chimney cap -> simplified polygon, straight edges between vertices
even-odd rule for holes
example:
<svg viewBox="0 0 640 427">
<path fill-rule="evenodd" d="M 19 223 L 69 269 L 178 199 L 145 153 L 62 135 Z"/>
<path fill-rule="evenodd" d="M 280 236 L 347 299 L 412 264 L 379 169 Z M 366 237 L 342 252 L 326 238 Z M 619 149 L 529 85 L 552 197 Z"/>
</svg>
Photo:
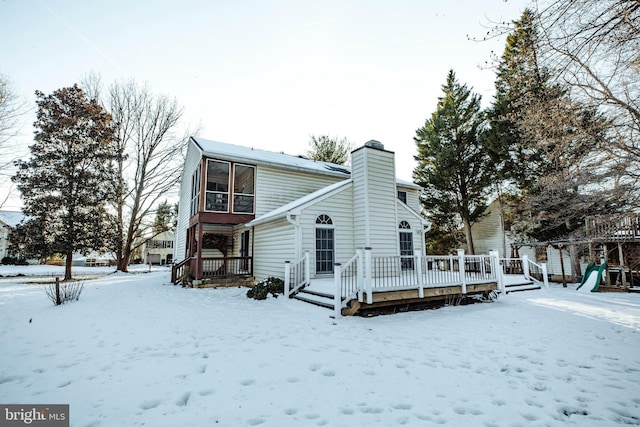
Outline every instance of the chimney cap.
<svg viewBox="0 0 640 427">
<path fill-rule="evenodd" d="M 370 140 L 363 145 L 366 147 L 373 148 L 377 149 L 384 150 L 384 146 L 381 142 L 374 140 Z"/>
</svg>

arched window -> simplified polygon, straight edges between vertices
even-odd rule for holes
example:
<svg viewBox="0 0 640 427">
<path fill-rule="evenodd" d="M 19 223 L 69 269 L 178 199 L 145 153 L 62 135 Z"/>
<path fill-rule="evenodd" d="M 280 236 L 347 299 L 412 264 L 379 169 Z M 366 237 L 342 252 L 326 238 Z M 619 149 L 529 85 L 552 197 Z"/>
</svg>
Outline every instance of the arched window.
<svg viewBox="0 0 640 427">
<path fill-rule="evenodd" d="M 399 224 L 399 240 L 401 261 L 401 265 L 403 270 L 414 270 L 413 254 L 414 256 L 413 245 L 413 234 L 411 230 L 410 224 L 406 221 L 401 221 Z"/>
<path fill-rule="evenodd" d="M 322 214 L 318 216 L 316 220 L 316 224 L 323 225 L 331 225 L 333 224 L 332 220 L 329 216 L 325 214 Z"/>
<path fill-rule="evenodd" d="M 335 246 L 334 237 L 333 221 L 328 215 L 322 214 L 316 218 L 316 274 L 330 274 L 334 272 L 334 250 Z"/>
</svg>

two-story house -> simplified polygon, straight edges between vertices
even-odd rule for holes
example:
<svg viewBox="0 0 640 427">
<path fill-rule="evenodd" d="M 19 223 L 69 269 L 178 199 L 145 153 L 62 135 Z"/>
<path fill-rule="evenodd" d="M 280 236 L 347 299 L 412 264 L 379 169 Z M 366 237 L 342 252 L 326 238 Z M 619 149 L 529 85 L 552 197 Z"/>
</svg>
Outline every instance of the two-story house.
<svg viewBox="0 0 640 427">
<path fill-rule="evenodd" d="M 312 160 L 307 158 L 211 141 L 200 138 L 190 138 L 181 187 L 174 259 L 179 262 L 191 258 L 189 273 L 196 280 L 215 276 L 246 275 L 259 280 L 272 276 L 282 277 L 284 261 L 298 260 L 309 251 L 312 277 L 332 275 L 335 262 L 344 262 L 353 256 L 357 248 L 370 247 L 376 255 L 412 255 L 414 249 L 424 251 L 424 233 L 429 224 L 419 213 L 419 185 L 396 179 L 394 154 L 377 141 L 370 141 L 352 152 L 351 167 Z"/>
</svg>

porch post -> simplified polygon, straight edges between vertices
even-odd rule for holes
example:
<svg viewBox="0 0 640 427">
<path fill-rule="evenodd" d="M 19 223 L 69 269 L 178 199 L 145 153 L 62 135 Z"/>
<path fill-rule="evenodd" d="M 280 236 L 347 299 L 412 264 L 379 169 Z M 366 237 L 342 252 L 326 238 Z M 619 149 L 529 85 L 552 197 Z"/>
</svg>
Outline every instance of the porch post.
<svg viewBox="0 0 640 427">
<path fill-rule="evenodd" d="M 304 260 L 304 281 L 306 285 L 310 285 L 310 256 L 309 251 L 305 251 Z"/>
<path fill-rule="evenodd" d="M 492 250 L 489 252 L 491 263 L 491 268 L 494 275 L 498 284 L 498 290 L 503 294 L 505 289 L 504 285 L 504 281 L 503 272 L 501 266 L 500 267 L 499 252 L 496 250 Z"/>
<path fill-rule="evenodd" d="M 341 263 L 334 263 L 334 283 L 335 287 L 334 304 L 334 315 L 337 320 L 341 315 Z"/>
<path fill-rule="evenodd" d="M 461 288 L 462 294 L 466 294 L 467 292 L 466 286 L 465 263 L 465 253 L 463 249 L 458 249 L 457 253 L 458 257 L 459 267 L 459 276 L 461 283 Z"/>
<path fill-rule="evenodd" d="M 371 252 L 372 248 L 370 247 L 365 247 L 365 285 L 367 300 L 367 304 L 373 304 L 372 295 L 372 256 Z"/>
<path fill-rule="evenodd" d="M 524 254 L 521 257 L 521 258 L 523 273 L 525 277 L 525 279 L 530 280 L 529 262 L 528 255 Z"/>
<path fill-rule="evenodd" d="M 197 264 L 196 279 L 200 281 L 203 277 L 204 272 L 203 271 L 203 261 L 202 257 L 203 247 L 203 230 L 202 223 L 198 222 L 198 238 L 197 243 L 198 241 L 197 250 Z"/>
<path fill-rule="evenodd" d="M 546 289 L 549 289 L 549 284 L 547 270 L 547 263 L 541 263 L 541 268 L 543 276 L 543 282 Z"/>
<path fill-rule="evenodd" d="M 415 250 L 416 266 L 416 271 L 418 284 L 418 288 L 419 298 L 424 298 L 424 282 L 422 274 L 422 252 L 421 250 L 417 250 L 416 252 Z"/>
<path fill-rule="evenodd" d="M 284 282 L 284 286 L 285 298 L 289 299 L 290 291 L 290 281 L 291 265 L 290 261 L 285 261 Z"/>
</svg>

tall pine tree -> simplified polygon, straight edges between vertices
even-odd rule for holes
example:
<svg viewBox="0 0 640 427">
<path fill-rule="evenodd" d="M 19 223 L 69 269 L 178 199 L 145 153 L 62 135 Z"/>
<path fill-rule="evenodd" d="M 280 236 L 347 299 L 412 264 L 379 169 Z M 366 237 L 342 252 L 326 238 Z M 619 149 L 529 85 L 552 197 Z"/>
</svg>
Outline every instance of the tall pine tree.
<svg viewBox="0 0 640 427">
<path fill-rule="evenodd" d="M 604 144 L 607 123 L 594 110 L 572 100 L 565 88 L 553 82 L 550 70 L 541 65 L 540 43 L 537 16 L 528 8 L 513 25 L 513 31 L 507 36 L 505 49 L 497 68 L 496 93 L 493 103 L 487 114 L 490 127 L 483 135 L 483 142 L 492 159 L 498 183 L 506 184 L 512 194 L 513 206 L 501 206 L 503 213 L 511 216 L 513 220 L 512 234 L 517 233 L 518 240 L 550 240 L 567 236 L 582 226 L 586 213 L 595 214 L 611 205 L 593 191 L 608 178 L 597 165 L 604 157 L 596 150 Z M 499 185 L 498 196 L 503 192 Z"/>
<path fill-rule="evenodd" d="M 38 109 L 36 122 L 35 143 L 30 147 L 31 159 L 16 161 L 18 172 L 13 178 L 22 194 L 24 205 L 24 212 L 32 222 L 38 222 L 40 227 L 26 227 L 26 230 L 37 229 L 37 233 L 28 233 L 27 239 L 35 239 L 37 244 L 30 245 L 47 251 L 44 255 L 61 254 L 66 257 L 65 280 L 72 279 L 72 257 L 75 252 L 86 253 L 93 250 L 105 250 L 113 227 L 112 219 L 106 209 L 106 205 L 114 196 L 112 181 L 116 178 L 112 164 L 116 156 L 115 133 L 112 119 L 95 100 L 89 100 L 78 85 L 54 91 L 50 96 L 36 91 Z"/>
<path fill-rule="evenodd" d="M 414 172 L 414 181 L 424 189 L 421 201 L 427 214 L 435 225 L 456 222 L 464 227 L 468 252 L 474 254 L 474 247 L 471 229 L 474 222 L 481 217 L 486 208 L 486 195 L 491 182 L 489 159 L 480 142 L 480 135 L 483 128 L 484 118 L 480 104 L 480 96 L 471 92 L 466 85 L 461 85 L 457 80 L 455 74 L 451 69 L 442 88 L 444 96 L 439 99 L 436 110 L 422 128 L 417 129 L 415 140 L 418 152 L 415 158 L 419 163 Z"/>
</svg>

